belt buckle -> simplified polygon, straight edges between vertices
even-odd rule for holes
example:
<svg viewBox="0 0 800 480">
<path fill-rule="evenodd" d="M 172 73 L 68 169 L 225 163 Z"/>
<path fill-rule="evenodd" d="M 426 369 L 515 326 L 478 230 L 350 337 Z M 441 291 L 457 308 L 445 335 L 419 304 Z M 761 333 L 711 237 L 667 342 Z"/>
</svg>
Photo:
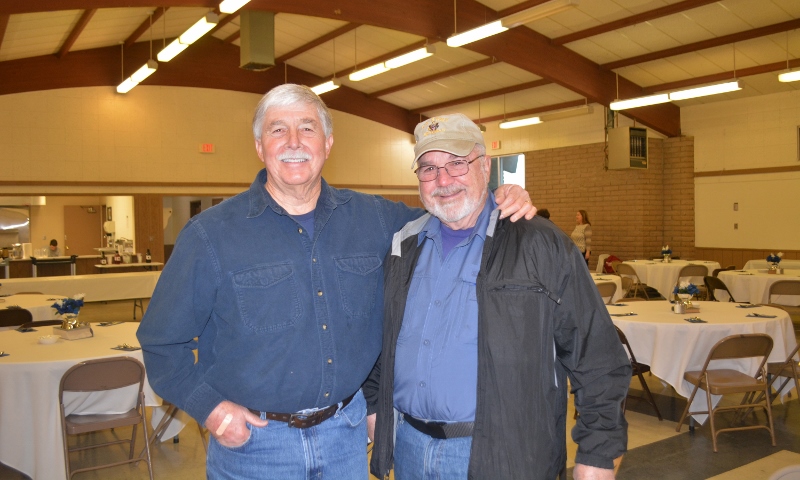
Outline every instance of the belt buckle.
<svg viewBox="0 0 800 480">
<path fill-rule="evenodd" d="M 315 425 L 315 420 L 324 414 L 326 410 L 321 410 L 316 412 L 305 414 L 296 413 L 290 414 L 288 423 L 288 427 L 307 428 Z"/>
</svg>

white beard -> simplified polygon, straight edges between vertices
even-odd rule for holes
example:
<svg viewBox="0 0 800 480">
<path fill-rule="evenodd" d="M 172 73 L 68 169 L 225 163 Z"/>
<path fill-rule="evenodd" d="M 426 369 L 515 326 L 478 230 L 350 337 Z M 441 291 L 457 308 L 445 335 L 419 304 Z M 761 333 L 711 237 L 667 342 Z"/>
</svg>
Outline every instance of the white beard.
<svg viewBox="0 0 800 480">
<path fill-rule="evenodd" d="M 483 192 L 477 197 L 473 197 L 467 196 L 459 202 L 449 202 L 444 204 L 433 201 L 429 204 L 423 200 L 423 204 L 430 213 L 445 223 L 456 223 L 469 215 L 476 210 L 481 208 L 481 203 L 484 198 Z M 466 186 L 458 184 L 454 184 L 447 187 L 439 187 L 432 192 L 431 197 L 435 198 L 442 195 L 451 195 L 460 191 L 466 191 Z"/>
</svg>

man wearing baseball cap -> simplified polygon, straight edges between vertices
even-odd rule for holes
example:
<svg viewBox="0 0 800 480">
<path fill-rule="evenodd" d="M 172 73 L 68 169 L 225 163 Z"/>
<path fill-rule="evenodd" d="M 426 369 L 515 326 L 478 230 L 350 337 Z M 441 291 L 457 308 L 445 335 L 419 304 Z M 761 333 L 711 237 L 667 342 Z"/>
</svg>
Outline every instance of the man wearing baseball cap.
<svg viewBox="0 0 800 480">
<path fill-rule="evenodd" d="M 579 416 L 571 435 L 578 446 L 574 479 L 613 479 L 613 461 L 626 450 L 627 425 L 621 410 L 632 371 L 604 304 L 574 243 L 552 223 L 540 218 L 514 223 L 499 219 L 494 197 L 488 189 L 490 164 L 479 128 L 464 115 L 456 114 L 431 118 L 417 125 L 414 168 L 419 180 L 420 196 L 429 214 L 407 224 L 394 238 L 385 265 L 383 352 L 364 388 L 369 412 L 378 412 L 371 473 L 383 479 L 394 465 L 395 479 L 554 479 L 566 466 L 567 377 L 571 383 Z"/>
</svg>

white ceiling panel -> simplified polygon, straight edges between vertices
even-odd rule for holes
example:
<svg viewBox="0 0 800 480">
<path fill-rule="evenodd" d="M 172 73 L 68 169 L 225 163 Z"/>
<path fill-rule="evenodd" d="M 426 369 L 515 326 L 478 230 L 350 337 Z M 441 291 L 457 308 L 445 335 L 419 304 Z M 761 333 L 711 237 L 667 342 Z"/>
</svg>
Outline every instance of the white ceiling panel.
<svg viewBox="0 0 800 480">
<path fill-rule="evenodd" d="M 709 31 L 715 36 L 722 36 L 748 30 L 752 28 L 748 23 L 735 15 L 729 10 L 723 6 L 721 2 L 717 2 L 681 13 Z M 761 0 L 766 3 L 769 0 Z"/>
<path fill-rule="evenodd" d="M 0 61 L 4 61 L 22 58 L 52 54 L 56 53 L 74 24 L 80 17 L 82 10 L 69 10 L 65 11 L 12 15 L 9 20 L 0 50 Z"/>
<path fill-rule="evenodd" d="M 287 53 L 313 41 L 345 25 L 347 22 L 340 21 L 315 17 L 310 17 L 284 13 L 280 13 L 275 16 L 275 56 L 279 57 Z"/>
<path fill-rule="evenodd" d="M 753 28 L 774 24 L 789 20 L 800 15 L 800 2 L 794 2 L 790 11 L 785 10 L 772 1 L 765 0 L 761 2 L 754 2 L 747 0 L 727 0 L 721 3 L 729 11 L 748 24 Z"/>
<path fill-rule="evenodd" d="M 76 51 L 102 47 L 119 43 L 123 41 L 137 28 L 144 22 L 155 9 L 151 8 L 133 8 L 129 9 L 98 9 L 69 51 Z M 139 40 L 150 41 L 150 32 L 145 32 Z M 153 40 L 161 40 L 161 35 L 157 36 L 153 31 Z M 159 48 L 162 42 L 158 42 Z"/>
</svg>

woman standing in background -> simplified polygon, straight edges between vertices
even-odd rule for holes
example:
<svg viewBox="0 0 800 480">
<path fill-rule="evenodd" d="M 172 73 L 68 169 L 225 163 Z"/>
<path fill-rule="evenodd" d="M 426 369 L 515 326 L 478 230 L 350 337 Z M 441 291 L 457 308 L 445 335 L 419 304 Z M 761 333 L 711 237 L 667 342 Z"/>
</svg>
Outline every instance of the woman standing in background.
<svg viewBox="0 0 800 480">
<path fill-rule="evenodd" d="M 592 236 L 591 224 L 588 218 L 588 213 L 584 210 L 579 210 L 576 215 L 576 226 L 570 236 L 582 253 L 588 268 L 590 253 L 591 255 L 591 234 Z"/>
</svg>

